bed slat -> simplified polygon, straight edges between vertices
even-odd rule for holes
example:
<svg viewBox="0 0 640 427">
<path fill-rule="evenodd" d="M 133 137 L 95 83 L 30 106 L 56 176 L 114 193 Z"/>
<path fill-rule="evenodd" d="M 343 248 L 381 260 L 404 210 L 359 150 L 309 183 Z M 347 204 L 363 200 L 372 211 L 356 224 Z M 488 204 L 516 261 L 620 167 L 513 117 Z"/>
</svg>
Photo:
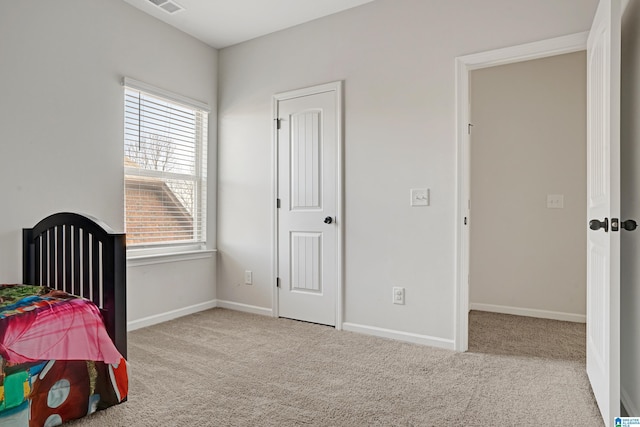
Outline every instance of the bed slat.
<svg viewBox="0 0 640 427">
<path fill-rule="evenodd" d="M 49 259 L 47 251 L 48 247 L 48 232 L 46 232 L 41 235 L 41 245 L 42 249 L 41 256 L 41 272 L 38 284 L 43 285 L 48 281 L 49 269 L 48 270 Z"/>
<path fill-rule="evenodd" d="M 88 297 L 90 290 L 90 282 L 91 278 L 90 273 L 90 234 L 86 230 L 82 230 L 82 272 L 82 286 L 80 291 L 80 295 L 84 297 Z"/>
<path fill-rule="evenodd" d="M 64 246 L 63 248 L 64 240 L 64 231 L 63 226 L 59 226 L 55 228 L 56 244 L 54 258 L 55 259 L 56 281 L 57 287 L 62 290 L 67 291 L 65 284 L 64 277 L 64 267 L 63 260 Z"/>
<path fill-rule="evenodd" d="M 101 268 L 100 253 L 100 242 L 92 235 L 92 249 L 91 251 L 92 255 L 91 268 L 92 272 L 91 289 L 91 299 L 98 307 L 102 307 L 102 302 L 100 299 L 100 272 Z M 89 298 L 89 296 L 85 296 L 85 297 Z"/>
<path fill-rule="evenodd" d="M 73 280 L 73 291 L 72 293 L 77 295 L 80 291 L 81 275 L 81 259 L 80 255 L 81 251 L 80 246 L 80 228 L 76 226 L 73 226 L 73 257 L 74 261 Z"/>
<path fill-rule="evenodd" d="M 73 258 L 72 249 L 72 231 L 70 225 L 64 225 L 64 267 L 65 271 L 64 275 L 65 279 L 65 291 L 73 294 L 73 275 L 72 256 Z"/>
<path fill-rule="evenodd" d="M 51 229 L 47 234 L 49 235 L 48 240 L 48 252 L 49 256 L 48 263 L 48 279 L 46 285 L 55 288 L 56 286 L 56 268 L 55 261 L 55 229 Z"/>
<path fill-rule="evenodd" d="M 42 236 L 36 238 L 36 242 L 32 250 L 34 251 L 35 257 L 35 265 L 32 266 L 32 272 L 34 280 L 34 284 L 40 285 L 42 282 L 42 262 L 41 258 L 42 250 Z"/>
</svg>

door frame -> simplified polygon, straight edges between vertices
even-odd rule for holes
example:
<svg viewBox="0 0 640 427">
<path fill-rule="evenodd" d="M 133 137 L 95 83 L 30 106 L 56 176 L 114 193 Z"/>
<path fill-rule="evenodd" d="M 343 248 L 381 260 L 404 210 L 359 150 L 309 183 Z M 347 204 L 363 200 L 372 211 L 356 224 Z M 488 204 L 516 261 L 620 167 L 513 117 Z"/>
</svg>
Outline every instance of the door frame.
<svg viewBox="0 0 640 427">
<path fill-rule="evenodd" d="M 278 181 L 278 134 L 277 123 L 279 112 L 278 107 L 280 101 L 329 92 L 335 92 L 335 104 L 337 133 L 336 138 L 336 182 L 335 195 L 336 211 L 335 216 L 336 238 L 335 252 L 336 258 L 336 297 L 335 330 L 341 330 L 343 325 L 343 293 L 344 274 L 343 251 L 344 219 L 343 201 L 344 191 L 343 177 L 344 173 L 343 154 L 344 129 L 343 124 L 343 81 L 335 81 L 329 83 L 273 94 L 272 105 L 272 232 L 272 317 L 279 317 L 279 305 L 277 281 L 279 260 L 278 243 L 278 214 L 277 199 L 279 182 Z"/>
<path fill-rule="evenodd" d="M 455 234 L 456 238 L 454 312 L 454 349 L 461 352 L 468 351 L 469 277 L 470 226 L 465 225 L 465 217 L 471 223 L 469 216 L 470 184 L 470 140 L 468 131 L 470 122 L 470 95 L 469 84 L 470 72 L 474 70 L 581 51 L 587 48 L 588 31 L 551 39 L 500 49 L 462 56 L 456 58 L 456 172 L 456 221 Z"/>
</svg>

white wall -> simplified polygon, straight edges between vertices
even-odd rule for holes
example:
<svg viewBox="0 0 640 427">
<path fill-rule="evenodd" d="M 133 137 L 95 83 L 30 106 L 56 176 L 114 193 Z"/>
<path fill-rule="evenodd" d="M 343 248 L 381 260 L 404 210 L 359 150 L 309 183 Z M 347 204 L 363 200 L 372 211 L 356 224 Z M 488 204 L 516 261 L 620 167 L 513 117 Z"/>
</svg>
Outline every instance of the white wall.
<svg viewBox="0 0 640 427">
<path fill-rule="evenodd" d="M 621 214 L 623 220 L 634 219 L 640 224 L 640 55 L 640 3 L 632 0 L 627 8 L 623 19 L 622 34 L 622 75 L 621 108 Z M 630 416 L 640 416 L 640 345 L 640 264 L 640 229 L 631 233 L 625 231 L 621 233 L 621 357 L 621 398 Z"/>
<path fill-rule="evenodd" d="M 473 309 L 555 318 L 562 320 L 585 321 L 586 307 L 586 180 L 586 55 L 584 51 L 478 70 L 471 72 L 471 121 L 474 125 L 471 136 L 470 302 Z M 548 194 L 562 194 L 565 206 L 561 209 L 547 209 Z"/>
<path fill-rule="evenodd" d="M 361 7 L 221 50 L 219 73 L 219 134 L 218 299 L 267 308 L 272 307 L 272 140 L 271 96 L 275 93 L 337 80 L 345 80 L 345 322 L 443 339 L 451 344 L 454 322 L 455 162 L 454 57 L 588 30 L 595 11 L 597 0 L 483 0 L 379 0 Z M 409 208 L 409 188 L 431 187 L 432 204 L 427 208 Z M 406 306 L 391 304 L 391 286 L 406 287 Z M 242 285 L 244 269 L 253 270 L 254 286 Z"/>
<path fill-rule="evenodd" d="M 119 231 L 123 230 L 123 90 L 119 82 L 126 76 L 209 103 L 213 110 L 210 121 L 210 170 L 214 172 L 216 163 L 216 96 L 217 51 L 120 1 L 114 0 L 54 1 L 3 1 L 0 10 L 0 193 L 3 202 L 0 217 L 0 282 L 21 282 L 21 228 L 33 225 L 45 216 L 58 211 L 72 211 L 90 214 L 103 220 Z M 202 260 L 171 264 L 173 275 L 168 275 L 156 265 L 128 268 L 128 320 L 133 320 L 215 299 L 215 269 L 213 257 Z M 211 173 L 209 212 L 216 213 L 216 178 Z M 208 236 L 210 243 L 216 240 L 213 225 Z"/>
</svg>

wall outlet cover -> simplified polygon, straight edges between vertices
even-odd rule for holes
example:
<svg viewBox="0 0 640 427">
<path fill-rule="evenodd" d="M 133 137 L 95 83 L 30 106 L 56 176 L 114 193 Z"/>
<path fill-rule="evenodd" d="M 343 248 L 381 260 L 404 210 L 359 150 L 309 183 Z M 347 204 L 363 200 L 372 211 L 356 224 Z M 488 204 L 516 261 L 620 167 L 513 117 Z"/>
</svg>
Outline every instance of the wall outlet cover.
<svg viewBox="0 0 640 427">
<path fill-rule="evenodd" d="M 552 209 L 563 209 L 564 207 L 564 195 L 560 194 L 548 194 L 547 197 L 547 208 Z"/>
<path fill-rule="evenodd" d="M 404 305 L 405 303 L 405 289 L 402 287 L 393 287 L 393 303 L 395 304 Z"/>
<path fill-rule="evenodd" d="M 417 206 L 430 206 L 430 189 L 426 188 L 419 188 L 415 189 L 410 189 L 410 206 L 414 207 Z"/>
</svg>

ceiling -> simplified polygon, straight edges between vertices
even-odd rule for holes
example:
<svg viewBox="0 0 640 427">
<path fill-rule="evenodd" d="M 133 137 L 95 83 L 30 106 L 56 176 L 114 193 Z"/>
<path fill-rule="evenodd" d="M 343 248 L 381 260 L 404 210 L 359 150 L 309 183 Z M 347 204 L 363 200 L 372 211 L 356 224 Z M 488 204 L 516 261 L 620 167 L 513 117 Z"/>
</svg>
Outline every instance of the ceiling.
<svg viewBox="0 0 640 427">
<path fill-rule="evenodd" d="M 174 0 L 123 0 L 131 5 L 185 32 L 215 48 L 222 48 L 345 10 L 373 1 L 374 0 Z M 184 9 L 170 14 L 153 3 L 159 3 L 168 9 L 174 6 L 168 3 L 176 4 Z"/>
</svg>

